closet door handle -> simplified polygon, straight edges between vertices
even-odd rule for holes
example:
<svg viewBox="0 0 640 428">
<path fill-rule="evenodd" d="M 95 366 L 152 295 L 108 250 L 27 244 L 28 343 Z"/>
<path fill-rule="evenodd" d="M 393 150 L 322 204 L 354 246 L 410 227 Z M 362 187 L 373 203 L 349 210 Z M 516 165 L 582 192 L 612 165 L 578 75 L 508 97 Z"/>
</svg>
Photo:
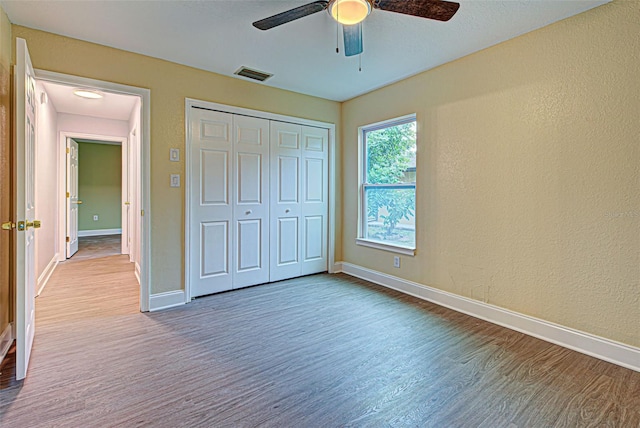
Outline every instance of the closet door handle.
<svg viewBox="0 0 640 428">
<path fill-rule="evenodd" d="M 289 213 L 290 211 L 290 209 L 286 209 L 285 212 L 285 213 Z"/>
<path fill-rule="evenodd" d="M 252 210 L 248 210 L 244 213 L 247 215 L 250 215 L 252 212 Z"/>
</svg>

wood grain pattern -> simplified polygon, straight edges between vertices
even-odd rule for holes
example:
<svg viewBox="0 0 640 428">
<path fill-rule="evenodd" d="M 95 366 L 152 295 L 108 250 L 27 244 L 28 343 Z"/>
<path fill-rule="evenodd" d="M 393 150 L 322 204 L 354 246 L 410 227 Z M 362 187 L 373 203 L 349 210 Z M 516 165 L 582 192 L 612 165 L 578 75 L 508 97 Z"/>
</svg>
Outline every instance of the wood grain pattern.
<svg viewBox="0 0 640 428">
<path fill-rule="evenodd" d="M 29 375 L 23 383 L 0 390 L 0 426 L 39 426 L 270 427 L 457 427 L 640 426 L 640 374 L 465 315 L 343 275 L 316 275 L 199 298 L 186 306 L 149 314 L 137 312 L 137 284 L 125 255 L 61 265 L 37 303 L 38 328 Z"/>
<path fill-rule="evenodd" d="M 105 235 L 81 237 L 78 238 L 78 250 L 71 258 L 67 259 L 67 262 L 72 262 L 104 257 L 121 254 L 121 241 L 122 237 L 121 233 L 116 235 Z"/>
</svg>

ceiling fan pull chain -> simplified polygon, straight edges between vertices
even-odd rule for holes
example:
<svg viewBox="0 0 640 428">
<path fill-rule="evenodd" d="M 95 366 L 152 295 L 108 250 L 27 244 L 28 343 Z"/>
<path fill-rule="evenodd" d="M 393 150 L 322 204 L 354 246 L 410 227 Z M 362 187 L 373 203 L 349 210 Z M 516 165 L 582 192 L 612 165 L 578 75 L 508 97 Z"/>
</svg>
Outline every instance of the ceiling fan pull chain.
<svg viewBox="0 0 640 428">
<path fill-rule="evenodd" d="M 340 54 L 339 53 L 339 33 L 340 25 L 338 20 L 336 20 L 336 53 Z M 336 4 L 336 15 L 339 16 L 339 4 L 340 3 Z"/>
</svg>

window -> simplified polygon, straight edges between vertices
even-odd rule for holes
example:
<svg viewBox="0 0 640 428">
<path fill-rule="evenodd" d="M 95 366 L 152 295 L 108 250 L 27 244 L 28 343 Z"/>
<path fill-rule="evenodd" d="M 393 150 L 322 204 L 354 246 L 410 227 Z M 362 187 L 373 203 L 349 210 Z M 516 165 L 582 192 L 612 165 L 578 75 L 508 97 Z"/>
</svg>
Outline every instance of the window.
<svg viewBox="0 0 640 428">
<path fill-rule="evenodd" d="M 416 123 L 415 114 L 360 128 L 361 145 L 360 158 L 361 167 L 360 200 L 360 231 L 357 244 L 413 255 L 415 248 L 415 206 L 416 184 Z"/>
</svg>

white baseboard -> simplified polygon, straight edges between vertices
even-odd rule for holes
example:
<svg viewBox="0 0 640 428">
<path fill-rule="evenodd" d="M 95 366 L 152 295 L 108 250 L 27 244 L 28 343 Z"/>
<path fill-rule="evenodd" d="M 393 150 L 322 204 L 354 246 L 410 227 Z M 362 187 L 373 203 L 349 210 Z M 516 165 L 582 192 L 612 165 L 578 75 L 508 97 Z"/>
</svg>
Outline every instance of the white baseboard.
<svg viewBox="0 0 640 428">
<path fill-rule="evenodd" d="M 343 262 L 335 262 L 334 264 L 333 271 L 330 273 L 342 273 L 343 271 Z"/>
<path fill-rule="evenodd" d="M 451 309 L 546 341 L 640 372 L 640 349 L 608 339 L 572 329 L 567 327 L 488 304 L 470 299 L 417 283 L 341 261 L 341 271 L 349 275 L 360 278 Z"/>
<path fill-rule="evenodd" d="M 109 235 L 113 235 L 122 234 L 122 229 L 97 229 L 95 230 L 86 230 L 78 231 L 78 237 L 98 236 Z"/>
<path fill-rule="evenodd" d="M 59 253 L 55 255 L 48 264 L 37 280 L 37 292 L 36 297 L 40 295 L 58 264 Z"/>
<path fill-rule="evenodd" d="M 150 305 L 149 309 L 151 312 L 155 311 L 185 304 L 185 295 L 183 290 L 179 290 L 177 291 L 173 291 L 161 293 L 153 294 L 150 297 Z"/>
<path fill-rule="evenodd" d="M 4 330 L 0 335 L 0 363 L 7 354 L 12 344 L 14 339 L 13 334 L 13 324 L 9 323 Z"/>
</svg>

